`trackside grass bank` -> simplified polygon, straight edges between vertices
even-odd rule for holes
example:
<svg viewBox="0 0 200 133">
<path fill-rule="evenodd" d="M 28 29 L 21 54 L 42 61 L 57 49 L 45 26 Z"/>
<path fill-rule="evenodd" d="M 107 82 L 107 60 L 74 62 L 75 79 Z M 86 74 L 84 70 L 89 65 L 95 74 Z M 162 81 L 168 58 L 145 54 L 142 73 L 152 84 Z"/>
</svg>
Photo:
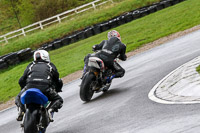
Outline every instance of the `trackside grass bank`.
<svg viewBox="0 0 200 133">
<path fill-rule="evenodd" d="M 119 31 L 121 35 L 123 41 L 127 46 L 127 52 L 134 50 L 141 46 L 145 44 L 153 41 L 176 32 L 184 30 L 200 24 L 200 4 L 199 0 L 188 0 L 181 3 L 152 14 L 118 27 L 114 29 Z M 57 67 L 60 73 L 60 77 L 63 77 L 67 75 L 83 68 L 83 59 L 86 54 L 92 52 L 91 47 L 95 44 L 99 43 L 106 38 L 108 32 L 105 32 L 89 38 L 70 45 L 61 48 L 50 52 L 51 60 Z M 17 95 L 17 93 L 21 90 L 18 84 L 18 80 L 22 74 L 29 62 L 25 62 L 18 65 L 11 67 L 5 71 L 0 72 L 0 101 L 4 102 Z"/>
<path fill-rule="evenodd" d="M 56 24 L 42 30 L 35 31 L 35 33 L 28 34 L 26 37 L 20 37 L 17 39 L 9 40 L 9 44 L 2 46 L 0 46 L 0 55 L 3 55 L 10 52 L 13 52 L 29 47 L 33 49 L 37 48 L 43 44 L 50 41 L 53 41 L 54 39 L 61 38 L 74 31 L 78 30 L 83 29 L 86 27 L 108 20 L 126 12 L 136 9 L 140 7 L 143 7 L 147 5 L 151 5 L 151 4 L 159 1 L 161 0 L 112 0 L 116 3 L 112 4 L 107 4 L 102 6 L 97 9 L 99 10 L 92 10 L 88 12 L 85 12 L 82 14 L 75 16 L 74 15 L 72 19 L 66 19 L 60 24 Z"/>
<path fill-rule="evenodd" d="M 196 69 L 196 70 L 200 75 L 200 67 L 199 65 Z"/>
</svg>

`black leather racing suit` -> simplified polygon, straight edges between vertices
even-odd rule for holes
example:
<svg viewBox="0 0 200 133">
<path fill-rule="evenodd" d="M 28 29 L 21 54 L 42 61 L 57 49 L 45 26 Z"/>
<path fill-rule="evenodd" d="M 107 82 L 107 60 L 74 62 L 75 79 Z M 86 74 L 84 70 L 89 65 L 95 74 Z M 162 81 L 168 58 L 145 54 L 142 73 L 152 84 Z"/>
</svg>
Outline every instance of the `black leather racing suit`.
<svg viewBox="0 0 200 133">
<path fill-rule="evenodd" d="M 59 78 L 59 74 L 54 64 L 41 60 L 37 61 L 34 61 L 28 65 L 23 75 L 19 80 L 19 84 L 22 90 L 21 91 L 18 95 L 15 100 L 15 104 L 20 107 L 25 113 L 25 111 L 24 107 L 20 101 L 20 97 L 22 93 L 26 90 L 30 88 L 35 88 L 40 89 L 42 93 L 48 97 L 49 101 L 51 101 L 51 105 L 50 105 L 53 110 L 56 111 L 61 108 L 63 103 L 63 99 L 59 96 L 57 92 L 60 92 L 63 85 L 62 79 L 61 81 Z"/>
<path fill-rule="evenodd" d="M 85 60 L 85 64 L 88 64 L 88 61 L 89 57 L 97 57 L 101 59 L 102 59 L 105 64 L 105 66 L 109 67 L 111 69 L 115 70 L 115 78 L 122 77 L 124 76 L 125 72 L 125 70 L 116 62 L 114 62 L 114 58 L 115 60 L 118 56 L 118 58 L 124 61 L 128 58 L 127 57 L 125 54 L 126 50 L 126 45 L 121 42 L 117 37 L 113 37 L 108 40 L 105 40 L 103 41 L 99 44 L 93 46 L 93 48 L 95 51 L 100 50 L 97 53 L 93 54 L 89 54 L 85 57 L 84 62 Z"/>
</svg>

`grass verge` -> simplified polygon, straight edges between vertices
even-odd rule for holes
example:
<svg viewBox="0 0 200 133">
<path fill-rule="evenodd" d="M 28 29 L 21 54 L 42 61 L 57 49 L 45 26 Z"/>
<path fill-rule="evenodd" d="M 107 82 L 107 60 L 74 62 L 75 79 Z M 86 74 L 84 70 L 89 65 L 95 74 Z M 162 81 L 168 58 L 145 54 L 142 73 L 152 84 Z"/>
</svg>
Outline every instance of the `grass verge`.
<svg viewBox="0 0 200 133">
<path fill-rule="evenodd" d="M 131 22 L 116 28 L 115 29 L 119 31 L 122 37 L 122 41 L 127 45 L 127 52 L 134 50 L 138 48 L 145 44 L 153 41 L 176 32 L 184 30 L 200 24 L 200 14 L 197 13 L 200 12 L 200 5 L 199 0 L 188 0 L 179 4 L 165 9 L 137 20 Z M 89 38 L 70 45 L 50 52 L 51 60 L 57 67 L 60 73 L 60 77 L 63 77 L 69 74 L 78 70 L 82 69 L 83 65 L 83 59 L 86 54 L 92 52 L 91 47 L 95 44 L 99 43 L 106 38 L 107 32 L 102 33 L 97 35 Z M 18 80 L 22 74 L 29 62 L 25 62 L 18 65 L 9 68 L 8 70 L 0 72 L 0 102 L 4 102 L 17 95 L 20 90 L 18 83 Z"/>
<path fill-rule="evenodd" d="M 200 67 L 199 65 L 196 69 L 196 70 L 200 75 Z"/>
</svg>

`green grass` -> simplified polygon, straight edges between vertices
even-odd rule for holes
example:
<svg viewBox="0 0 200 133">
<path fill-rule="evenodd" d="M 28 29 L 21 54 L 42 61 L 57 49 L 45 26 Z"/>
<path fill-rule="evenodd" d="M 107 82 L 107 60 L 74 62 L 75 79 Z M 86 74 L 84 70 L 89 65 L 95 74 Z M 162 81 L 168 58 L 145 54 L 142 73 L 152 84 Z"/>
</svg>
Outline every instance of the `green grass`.
<svg viewBox="0 0 200 133">
<path fill-rule="evenodd" d="M 122 42 L 127 43 L 127 52 L 134 50 L 141 46 L 145 44 L 153 41 L 176 32 L 184 30 L 200 24 L 200 14 L 197 12 L 200 12 L 200 5 L 199 0 L 188 0 L 179 4 L 160 11 L 142 18 L 123 25 L 116 28 L 114 28 L 120 32 L 122 38 Z M 86 54 L 92 52 L 91 47 L 95 44 L 99 43 L 107 37 L 107 31 L 102 33 L 84 40 L 78 42 L 61 48 L 50 52 L 51 60 L 57 67 L 60 73 L 60 77 L 63 77 L 71 73 L 83 68 L 83 59 Z M 26 62 L 21 64 L 11 67 L 7 70 L 0 72 L 0 101 L 3 102 L 8 100 L 12 97 L 16 96 L 20 89 L 18 83 L 19 79 L 29 62 Z"/>
<path fill-rule="evenodd" d="M 115 1 L 120 1 L 118 0 L 114 0 L 115 2 L 114 4 L 107 4 L 107 6 L 104 6 L 95 11 L 93 10 L 79 15 L 72 18 L 74 19 L 70 20 L 66 20 L 60 24 L 56 24 L 44 29 L 45 30 L 39 30 L 36 32 L 32 34 L 30 34 L 25 37 L 20 37 L 17 39 L 9 40 L 9 44 L 2 46 L 0 46 L 0 55 L 3 55 L 10 52 L 13 52 L 29 47 L 33 49 L 40 47 L 43 44 L 58 38 L 61 38 L 73 32 L 73 31 L 82 29 L 88 26 L 90 26 L 107 20 L 117 16 L 125 12 L 130 11 L 137 8 L 152 4 L 153 3 L 159 1 L 159 0 L 119 0 L 122 1 L 123 2 L 117 2 Z"/>
<path fill-rule="evenodd" d="M 196 70 L 200 75 L 200 67 L 199 65 L 196 69 Z"/>
</svg>

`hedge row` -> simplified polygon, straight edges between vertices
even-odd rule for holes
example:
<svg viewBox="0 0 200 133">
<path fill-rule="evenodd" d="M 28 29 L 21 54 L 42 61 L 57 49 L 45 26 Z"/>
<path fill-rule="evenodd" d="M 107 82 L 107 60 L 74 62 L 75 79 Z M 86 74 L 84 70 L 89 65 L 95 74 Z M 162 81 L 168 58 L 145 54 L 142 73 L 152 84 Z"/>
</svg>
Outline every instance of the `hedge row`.
<svg viewBox="0 0 200 133">
<path fill-rule="evenodd" d="M 149 6 L 143 7 L 132 11 L 122 15 L 114 18 L 108 21 L 103 22 L 86 28 L 80 31 L 77 31 L 66 37 L 59 39 L 57 39 L 51 42 L 45 44 L 39 49 L 44 49 L 48 51 L 60 48 L 60 47 L 65 46 L 83 39 L 87 38 L 105 31 L 116 27 L 142 17 L 160 10 L 176 4 L 185 0 L 162 0 L 162 1 L 155 3 Z M 12 65 L 19 63 L 23 61 L 31 58 L 34 52 L 34 50 L 32 50 L 29 48 L 25 49 L 24 49 L 17 52 L 11 53 L 8 54 L 0 57 L 0 70 L 8 68 L 11 64 Z"/>
</svg>

